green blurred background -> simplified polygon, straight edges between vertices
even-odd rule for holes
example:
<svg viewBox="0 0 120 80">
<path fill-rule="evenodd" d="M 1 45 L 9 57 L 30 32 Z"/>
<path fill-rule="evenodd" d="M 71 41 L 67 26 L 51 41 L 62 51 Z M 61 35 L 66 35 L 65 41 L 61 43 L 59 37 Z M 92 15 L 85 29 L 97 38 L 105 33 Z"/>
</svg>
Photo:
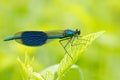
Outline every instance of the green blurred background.
<svg viewBox="0 0 120 80">
<path fill-rule="evenodd" d="M 71 29 L 76 30 L 74 29 L 78 28 L 80 29 L 82 33 L 81 35 L 90 34 L 88 33 L 104 30 L 106 31 L 106 33 L 97 39 L 80 58 L 77 62 L 76 64 L 78 64 L 81 68 L 83 72 L 85 80 L 120 80 L 120 0 L 0 0 L 0 80 L 22 80 L 22 77 L 20 73 L 19 67 L 17 63 L 17 57 L 19 57 L 23 60 L 24 60 L 24 56 L 26 52 L 32 57 L 33 56 L 35 57 L 34 66 L 33 65 L 34 71 L 39 72 L 49 66 L 59 63 L 65 54 L 64 55 L 64 50 L 60 45 L 58 41 L 59 40 L 55 40 L 46 45 L 34 48 L 24 46 L 19 44 L 14 41 L 7 42 L 3 42 L 4 38 L 14 35 L 14 33 L 21 31 L 30 30 L 58 30 Z M 75 76 L 71 76 L 69 77 L 73 77 Z"/>
</svg>

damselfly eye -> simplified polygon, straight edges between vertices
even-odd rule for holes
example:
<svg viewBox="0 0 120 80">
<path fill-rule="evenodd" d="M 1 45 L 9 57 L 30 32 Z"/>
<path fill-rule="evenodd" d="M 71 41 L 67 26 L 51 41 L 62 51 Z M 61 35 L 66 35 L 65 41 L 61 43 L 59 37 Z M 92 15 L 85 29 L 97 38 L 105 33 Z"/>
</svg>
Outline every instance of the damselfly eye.
<svg viewBox="0 0 120 80">
<path fill-rule="evenodd" d="M 76 29 L 76 34 L 80 35 L 80 33 L 81 33 L 79 29 Z"/>
</svg>

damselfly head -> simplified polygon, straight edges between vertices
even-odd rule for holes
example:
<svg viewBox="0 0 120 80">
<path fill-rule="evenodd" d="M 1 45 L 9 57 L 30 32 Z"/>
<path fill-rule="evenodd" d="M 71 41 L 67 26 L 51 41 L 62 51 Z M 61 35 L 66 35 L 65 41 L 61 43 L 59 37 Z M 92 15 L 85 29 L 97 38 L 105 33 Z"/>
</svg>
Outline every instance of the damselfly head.
<svg viewBox="0 0 120 80">
<path fill-rule="evenodd" d="M 76 29 L 76 34 L 80 35 L 81 31 L 78 29 Z"/>
</svg>

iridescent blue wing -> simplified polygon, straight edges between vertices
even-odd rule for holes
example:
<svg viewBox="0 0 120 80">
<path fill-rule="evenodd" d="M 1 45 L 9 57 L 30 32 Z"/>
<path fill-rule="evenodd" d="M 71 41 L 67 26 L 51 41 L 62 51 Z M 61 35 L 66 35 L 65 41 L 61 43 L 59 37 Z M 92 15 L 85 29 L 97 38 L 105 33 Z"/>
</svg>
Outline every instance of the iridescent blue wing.
<svg viewBox="0 0 120 80">
<path fill-rule="evenodd" d="M 19 32 L 16 34 L 14 35 L 17 36 L 21 36 L 21 38 L 19 39 L 15 39 L 17 42 L 28 46 L 40 46 L 46 43 L 47 37 L 48 37 L 46 33 L 41 31 L 22 31 L 24 32 Z"/>
<path fill-rule="evenodd" d="M 40 31 L 24 31 L 16 33 L 13 37 L 6 38 L 4 41 L 14 40 L 19 43 L 22 44 L 29 46 L 40 46 L 46 43 L 47 42 L 48 42 L 55 39 L 63 38 L 64 37 L 63 33 L 64 35 L 64 30 L 56 30 L 54 31 L 44 31 L 46 32 Z"/>
</svg>

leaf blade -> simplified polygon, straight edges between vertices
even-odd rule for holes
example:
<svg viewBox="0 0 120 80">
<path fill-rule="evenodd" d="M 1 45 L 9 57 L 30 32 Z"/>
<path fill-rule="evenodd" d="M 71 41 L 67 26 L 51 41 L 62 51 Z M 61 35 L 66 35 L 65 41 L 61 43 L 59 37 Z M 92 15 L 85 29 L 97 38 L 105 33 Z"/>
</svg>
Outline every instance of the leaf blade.
<svg viewBox="0 0 120 80">
<path fill-rule="evenodd" d="M 61 61 L 58 68 L 58 80 L 62 77 L 65 72 L 66 71 L 77 61 L 79 57 L 87 48 L 94 40 L 105 32 L 106 31 L 99 31 L 101 32 L 92 33 L 85 36 L 81 37 L 81 40 L 79 40 L 75 37 L 73 44 L 76 44 L 81 43 L 81 45 L 71 46 L 71 44 L 67 45 L 69 46 L 68 52 L 70 52 L 70 56 L 71 55 L 73 59 L 72 60 L 68 54 L 67 53 Z"/>
</svg>

